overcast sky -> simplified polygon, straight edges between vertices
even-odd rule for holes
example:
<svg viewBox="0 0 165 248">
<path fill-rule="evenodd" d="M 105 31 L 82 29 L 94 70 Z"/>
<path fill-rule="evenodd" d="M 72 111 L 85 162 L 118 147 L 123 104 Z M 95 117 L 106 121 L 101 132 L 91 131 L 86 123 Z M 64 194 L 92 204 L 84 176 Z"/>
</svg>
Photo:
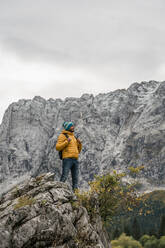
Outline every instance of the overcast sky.
<svg viewBox="0 0 165 248">
<path fill-rule="evenodd" d="M 133 82 L 150 81 L 148 80 L 165 81 L 165 0 L 45 0 L 0 0 L 0 110 L 0 120 L 9 104 L 20 99 L 25 98 L 29 99 L 39 95 L 47 99 L 52 98 L 63 98 L 71 96 L 79 97 L 84 93 L 92 93 L 95 95 L 100 93 L 112 91 L 119 88 L 128 88 Z"/>
</svg>

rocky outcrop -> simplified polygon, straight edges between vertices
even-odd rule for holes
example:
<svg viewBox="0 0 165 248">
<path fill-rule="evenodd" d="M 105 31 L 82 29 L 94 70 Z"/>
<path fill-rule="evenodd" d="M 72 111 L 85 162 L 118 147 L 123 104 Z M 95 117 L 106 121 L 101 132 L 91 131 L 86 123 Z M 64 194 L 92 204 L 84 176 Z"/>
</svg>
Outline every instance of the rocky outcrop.
<svg viewBox="0 0 165 248">
<path fill-rule="evenodd" d="M 53 147 L 62 128 L 63 121 L 73 120 L 76 125 L 76 134 L 79 133 L 83 144 L 83 149 L 80 156 L 80 182 L 81 186 L 86 186 L 88 181 L 93 179 L 94 175 L 104 173 L 115 169 L 121 171 L 126 170 L 130 166 L 135 166 L 144 165 L 144 169 L 140 176 L 142 183 L 148 183 L 151 190 L 151 186 L 164 185 L 165 179 L 165 114 L 164 110 L 165 106 L 165 82 L 161 82 L 149 81 L 151 82 L 134 83 L 129 88 L 95 96 L 86 94 L 79 98 L 67 98 L 63 101 L 59 99 L 52 99 L 46 100 L 40 97 L 36 97 L 31 100 L 21 100 L 10 105 L 5 114 L 0 129 L 0 182 L 3 182 L 1 189 L 5 189 L 12 181 L 27 175 L 36 175 L 47 172 L 55 172 L 57 180 L 61 172 L 61 162 L 58 158 L 58 154 Z"/>
<path fill-rule="evenodd" d="M 8 192 L 3 195 L 0 201 L 0 247 L 5 248 L 30 248 L 34 247 L 66 248 L 110 248 L 110 244 L 107 238 L 106 233 L 103 229 L 101 221 L 99 217 L 92 223 L 90 221 L 86 209 L 80 206 L 78 207 L 73 200 L 73 194 L 66 184 L 54 181 L 54 174 L 49 173 L 35 178 L 32 178 L 16 186 Z"/>
</svg>

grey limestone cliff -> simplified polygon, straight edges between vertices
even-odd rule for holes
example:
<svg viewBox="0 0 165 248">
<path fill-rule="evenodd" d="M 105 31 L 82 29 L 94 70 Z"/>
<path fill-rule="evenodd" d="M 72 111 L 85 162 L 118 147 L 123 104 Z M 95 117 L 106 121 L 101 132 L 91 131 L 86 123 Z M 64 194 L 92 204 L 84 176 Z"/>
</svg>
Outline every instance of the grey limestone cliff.
<svg viewBox="0 0 165 248">
<path fill-rule="evenodd" d="M 54 181 L 54 175 L 50 173 L 47 173 L 34 178 L 29 179 L 14 187 L 0 199 L 0 247 L 3 248 L 69 248 L 110 248 L 110 243 L 99 216 L 96 216 L 96 220 L 91 221 L 87 213 L 86 209 L 73 203 L 73 194 L 66 184 Z"/>
<path fill-rule="evenodd" d="M 79 133 L 81 139 L 83 144 L 83 149 L 80 155 L 80 184 L 83 186 L 87 185 L 87 181 L 93 179 L 94 175 L 104 173 L 116 169 L 121 171 L 126 170 L 130 166 L 135 166 L 144 165 L 144 169 L 138 179 L 151 185 L 164 185 L 165 177 L 165 82 L 149 81 L 151 82 L 134 83 L 127 89 L 123 89 L 95 96 L 86 93 L 79 98 L 67 98 L 63 101 L 59 99 L 52 99 L 46 100 L 40 97 L 35 97 L 31 100 L 20 100 L 16 103 L 12 103 L 6 111 L 0 129 L 0 181 L 3 187 L 7 187 L 12 182 L 27 175 L 38 175 L 45 172 L 54 172 L 58 181 L 61 171 L 61 162 L 58 158 L 58 154 L 55 150 L 54 146 L 58 136 L 62 128 L 62 122 L 70 120 L 74 121 L 76 125 L 75 134 Z"/>
</svg>

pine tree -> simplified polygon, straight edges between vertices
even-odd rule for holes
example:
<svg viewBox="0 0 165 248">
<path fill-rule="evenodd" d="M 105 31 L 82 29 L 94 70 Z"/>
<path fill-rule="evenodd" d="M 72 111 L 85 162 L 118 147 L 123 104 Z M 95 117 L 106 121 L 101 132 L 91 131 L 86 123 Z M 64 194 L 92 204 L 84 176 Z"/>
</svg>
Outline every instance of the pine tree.
<svg viewBox="0 0 165 248">
<path fill-rule="evenodd" d="M 115 239 L 119 237 L 121 233 L 118 227 L 116 227 L 113 233 L 113 239 Z"/>
<path fill-rule="evenodd" d="M 160 225 L 159 234 L 160 238 L 161 236 L 165 236 L 165 216 L 164 214 L 161 218 Z"/>
<path fill-rule="evenodd" d="M 130 226 L 128 224 L 124 224 L 124 232 L 127 236 L 131 236 Z"/>
<path fill-rule="evenodd" d="M 135 217 L 132 224 L 132 235 L 136 240 L 140 240 L 139 239 L 141 236 L 140 226 L 138 221 L 136 217 Z"/>
</svg>

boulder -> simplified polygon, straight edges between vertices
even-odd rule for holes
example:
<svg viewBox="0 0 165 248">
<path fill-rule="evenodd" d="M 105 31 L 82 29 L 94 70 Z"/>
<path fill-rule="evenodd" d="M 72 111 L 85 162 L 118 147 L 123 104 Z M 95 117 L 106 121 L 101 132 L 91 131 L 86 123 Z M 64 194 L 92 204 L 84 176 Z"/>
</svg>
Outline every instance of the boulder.
<svg viewBox="0 0 165 248">
<path fill-rule="evenodd" d="M 35 178 L 31 178 L 15 186 L 10 190 L 4 194 L 2 196 L 0 200 L 0 237 L 1 243 L 0 247 L 5 248 L 30 248 L 34 247 L 43 248 L 48 247 L 53 248 L 79 248 L 83 247 L 90 248 L 110 248 L 110 243 L 99 216 L 91 223 L 87 210 L 83 207 L 75 204 L 75 196 L 68 185 L 60 182 L 54 181 L 54 174 L 50 173 L 43 174 Z"/>
</svg>

